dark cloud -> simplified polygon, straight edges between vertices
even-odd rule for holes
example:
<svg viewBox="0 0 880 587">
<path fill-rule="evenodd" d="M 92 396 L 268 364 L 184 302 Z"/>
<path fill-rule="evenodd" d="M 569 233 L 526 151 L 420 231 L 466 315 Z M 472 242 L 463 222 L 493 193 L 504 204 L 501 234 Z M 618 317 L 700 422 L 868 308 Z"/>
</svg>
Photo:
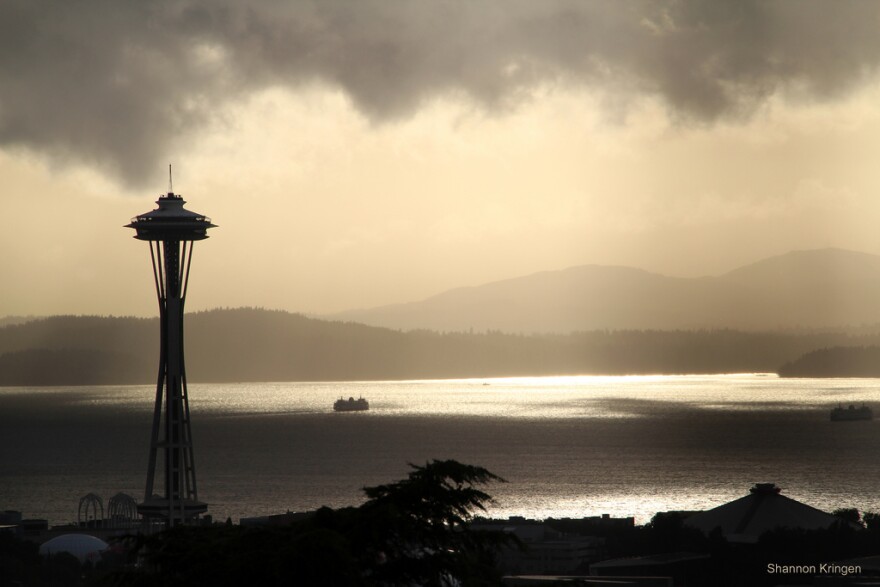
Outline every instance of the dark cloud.
<svg viewBox="0 0 880 587">
<path fill-rule="evenodd" d="M 0 146 L 33 150 L 59 161 L 85 162 L 133 184 L 141 183 L 163 165 L 174 138 L 200 130 L 222 106 L 272 84 L 292 87 L 317 81 L 341 87 L 364 114 L 377 121 L 407 116 L 435 95 L 463 95 L 490 110 L 510 106 L 538 83 L 573 84 L 608 92 L 621 99 L 641 94 L 661 97 L 676 118 L 709 122 L 726 117 L 746 116 L 770 94 L 796 92 L 800 98 L 828 100 L 848 93 L 874 75 L 880 62 L 880 8 L 875 2 L 806 0 L 762 1 L 515 0 L 414 2 L 405 0 L 303 1 L 172 0 L 149 2 L 109 0 L 58 1 L 6 0 L 0 4 Z"/>
</svg>

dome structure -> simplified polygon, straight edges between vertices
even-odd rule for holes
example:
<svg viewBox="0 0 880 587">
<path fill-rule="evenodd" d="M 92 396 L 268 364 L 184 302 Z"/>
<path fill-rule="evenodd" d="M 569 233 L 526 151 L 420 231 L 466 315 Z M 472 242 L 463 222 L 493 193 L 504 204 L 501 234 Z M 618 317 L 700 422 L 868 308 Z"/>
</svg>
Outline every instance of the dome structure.
<svg viewBox="0 0 880 587">
<path fill-rule="evenodd" d="M 106 542 L 93 536 L 85 534 L 65 534 L 56 537 L 42 544 L 39 549 L 39 555 L 46 556 L 65 552 L 74 556 L 82 563 L 88 561 L 97 562 L 100 558 L 102 552 L 106 550 L 109 546 Z"/>
</svg>

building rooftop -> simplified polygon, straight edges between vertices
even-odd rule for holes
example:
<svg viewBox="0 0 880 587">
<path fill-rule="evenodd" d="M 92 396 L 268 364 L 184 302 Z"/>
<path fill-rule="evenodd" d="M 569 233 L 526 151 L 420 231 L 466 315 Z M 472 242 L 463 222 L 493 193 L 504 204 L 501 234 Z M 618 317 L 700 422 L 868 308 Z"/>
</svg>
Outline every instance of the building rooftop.
<svg viewBox="0 0 880 587">
<path fill-rule="evenodd" d="M 719 527 L 723 535 L 729 542 L 755 543 L 762 533 L 779 528 L 826 529 L 837 523 L 849 523 L 833 515 L 783 495 L 779 487 L 772 483 L 760 483 L 752 487 L 748 495 L 706 511 L 692 515 L 684 521 L 685 525 L 696 528 L 707 534 Z"/>
</svg>

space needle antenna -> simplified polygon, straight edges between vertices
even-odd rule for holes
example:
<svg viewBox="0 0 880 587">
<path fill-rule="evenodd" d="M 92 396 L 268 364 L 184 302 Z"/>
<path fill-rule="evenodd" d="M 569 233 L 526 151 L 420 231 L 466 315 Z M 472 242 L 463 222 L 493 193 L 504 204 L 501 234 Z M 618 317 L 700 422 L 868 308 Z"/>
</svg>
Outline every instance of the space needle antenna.
<svg viewBox="0 0 880 587">
<path fill-rule="evenodd" d="M 168 193 L 171 194 L 173 193 L 172 178 L 172 166 L 169 162 L 169 176 Z"/>
</svg>

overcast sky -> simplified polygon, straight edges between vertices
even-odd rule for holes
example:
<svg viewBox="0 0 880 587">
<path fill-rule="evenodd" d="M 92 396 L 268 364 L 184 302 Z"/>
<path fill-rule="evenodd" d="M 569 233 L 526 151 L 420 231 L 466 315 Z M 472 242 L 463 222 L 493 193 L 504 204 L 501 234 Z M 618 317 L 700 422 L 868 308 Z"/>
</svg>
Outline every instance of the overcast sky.
<svg viewBox="0 0 880 587">
<path fill-rule="evenodd" d="M 0 315 L 89 314 L 156 315 L 148 247 L 123 227 L 132 216 L 151 210 L 167 186 L 167 165 L 174 165 L 174 190 L 219 226 L 196 248 L 187 304 L 190 310 L 246 305 L 318 313 L 421 299 L 450 288 L 583 264 L 620 264 L 683 277 L 718 273 L 788 250 L 835 246 L 880 254 L 880 3 L 800 0 L 758 2 L 585 0 L 262 2 L 177 0 L 162 2 L 4 0 L 0 5 L 0 174 L 4 206 L 0 271 Z"/>
</svg>

